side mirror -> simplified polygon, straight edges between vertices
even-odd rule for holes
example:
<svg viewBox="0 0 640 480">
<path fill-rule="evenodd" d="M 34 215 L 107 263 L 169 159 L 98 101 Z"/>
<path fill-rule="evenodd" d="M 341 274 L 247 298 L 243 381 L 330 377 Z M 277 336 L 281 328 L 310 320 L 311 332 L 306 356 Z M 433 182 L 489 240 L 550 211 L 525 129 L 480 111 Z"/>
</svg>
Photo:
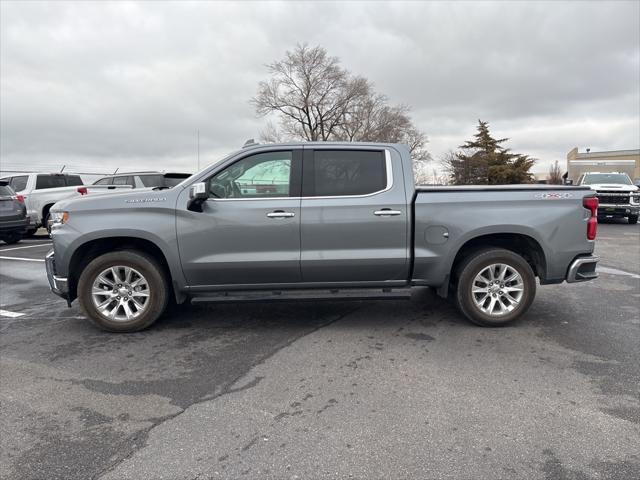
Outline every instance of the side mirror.
<svg viewBox="0 0 640 480">
<path fill-rule="evenodd" d="M 205 182 L 199 182 L 191 186 L 189 190 L 189 201 L 187 205 L 187 210 L 202 212 L 201 204 L 208 198 L 207 185 Z"/>
</svg>

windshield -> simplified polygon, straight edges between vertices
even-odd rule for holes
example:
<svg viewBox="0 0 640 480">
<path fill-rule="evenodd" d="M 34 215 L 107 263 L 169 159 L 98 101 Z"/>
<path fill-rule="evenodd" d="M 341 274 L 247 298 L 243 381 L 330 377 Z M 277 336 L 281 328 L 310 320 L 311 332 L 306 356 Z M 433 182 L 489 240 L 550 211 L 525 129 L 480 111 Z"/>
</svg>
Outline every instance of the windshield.
<svg viewBox="0 0 640 480">
<path fill-rule="evenodd" d="M 227 160 L 243 150 L 237 150 L 213 162 L 206 167 L 202 169 L 190 176 L 186 178 L 175 186 L 181 186 L 184 184 L 188 184 L 192 178 L 200 175 L 204 172 L 209 169 L 213 166 L 217 164 Z"/>
<path fill-rule="evenodd" d="M 586 174 L 582 182 L 583 185 L 604 184 L 616 184 L 633 185 L 630 179 L 627 174 L 605 173 L 598 174 Z"/>
</svg>

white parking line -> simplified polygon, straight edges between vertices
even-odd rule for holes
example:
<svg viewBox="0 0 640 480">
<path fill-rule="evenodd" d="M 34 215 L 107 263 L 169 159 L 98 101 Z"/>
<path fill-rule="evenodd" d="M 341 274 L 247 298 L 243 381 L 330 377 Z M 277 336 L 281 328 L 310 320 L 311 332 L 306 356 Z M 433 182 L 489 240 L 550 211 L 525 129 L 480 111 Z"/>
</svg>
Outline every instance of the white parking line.
<svg viewBox="0 0 640 480">
<path fill-rule="evenodd" d="M 44 244 L 32 245 L 17 247 L 2 249 L 0 249 L 0 252 L 10 251 L 15 250 L 22 249 L 33 248 L 52 245 L 52 243 L 42 243 Z"/>
<path fill-rule="evenodd" d="M 13 312 L 6 310 L 0 309 L 0 316 L 14 318 L 20 317 L 26 314 L 23 313 Z"/>
<path fill-rule="evenodd" d="M 609 267 L 602 266 L 598 266 L 596 270 L 596 271 L 608 274 L 617 275 L 631 276 L 633 278 L 640 279 L 640 275 L 633 273 Z"/>
<path fill-rule="evenodd" d="M 45 262 L 45 260 L 43 259 L 36 259 L 26 258 L 16 257 L 4 256 L 0 256 L 0 259 L 5 260 L 27 261 L 32 262 Z"/>
</svg>

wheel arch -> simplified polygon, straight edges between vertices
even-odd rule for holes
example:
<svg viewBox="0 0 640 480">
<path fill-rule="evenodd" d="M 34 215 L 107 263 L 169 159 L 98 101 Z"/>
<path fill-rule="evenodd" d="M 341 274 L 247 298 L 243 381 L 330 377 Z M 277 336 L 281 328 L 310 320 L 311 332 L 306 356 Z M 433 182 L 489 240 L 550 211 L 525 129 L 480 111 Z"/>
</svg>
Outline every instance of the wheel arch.
<svg viewBox="0 0 640 480">
<path fill-rule="evenodd" d="M 489 233 L 479 234 L 466 239 L 455 251 L 456 253 L 451 258 L 445 281 L 437 289 L 439 296 L 447 297 L 457 281 L 458 268 L 468 256 L 479 250 L 492 247 L 505 249 L 513 252 L 523 257 L 532 268 L 536 276 L 544 282 L 547 272 L 547 255 L 540 242 L 530 234 L 519 232 L 503 232 L 499 233 Z"/>
<path fill-rule="evenodd" d="M 149 239 L 132 236 L 110 236 L 89 240 L 75 248 L 69 261 L 68 270 L 69 300 L 73 301 L 77 296 L 77 286 L 80 275 L 86 266 L 95 258 L 105 253 L 123 250 L 130 250 L 142 252 L 156 260 L 166 275 L 174 297 L 178 303 L 182 303 L 187 297 L 178 288 L 176 276 L 171 268 L 165 253 L 158 245 Z"/>
<path fill-rule="evenodd" d="M 493 233 L 476 236 L 470 239 L 460 246 L 453 260 L 451 268 L 451 275 L 453 279 L 460 264 L 471 254 L 481 249 L 490 248 L 502 248 L 513 252 L 523 257 L 532 268 L 536 276 L 542 279 L 546 278 L 547 262 L 545 253 L 540 243 L 534 237 L 521 233 Z"/>
</svg>

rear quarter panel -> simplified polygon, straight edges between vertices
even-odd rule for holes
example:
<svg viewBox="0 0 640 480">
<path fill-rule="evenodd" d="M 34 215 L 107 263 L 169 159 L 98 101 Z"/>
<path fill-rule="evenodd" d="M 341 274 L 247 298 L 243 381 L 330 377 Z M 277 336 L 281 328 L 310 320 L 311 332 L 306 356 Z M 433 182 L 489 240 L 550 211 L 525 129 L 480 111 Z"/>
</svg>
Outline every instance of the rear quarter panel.
<svg viewBox="0 0 640 480">
<path fill-rule="evenodd" d="M 544 252 L 546 263 L 545 278 L 550 281 L 564 279 L 569 264 L 577 255 L 593 252 L 595 242 L 586 240 L 586 224 L 590 212 L 582 207 L 582 198 L 594 194 L 587 190 L 533 190 L 461 191 L 450 190 L 418 192 L 415 201 L 415 226 L 414 239 L 415 257 L 413 282 L 438 287 L 446 281 L 457 253 L 467 242 L 477 237 L 490 234 L 509 233 L 526 235 L 538 242 Z"/>
</svg>

